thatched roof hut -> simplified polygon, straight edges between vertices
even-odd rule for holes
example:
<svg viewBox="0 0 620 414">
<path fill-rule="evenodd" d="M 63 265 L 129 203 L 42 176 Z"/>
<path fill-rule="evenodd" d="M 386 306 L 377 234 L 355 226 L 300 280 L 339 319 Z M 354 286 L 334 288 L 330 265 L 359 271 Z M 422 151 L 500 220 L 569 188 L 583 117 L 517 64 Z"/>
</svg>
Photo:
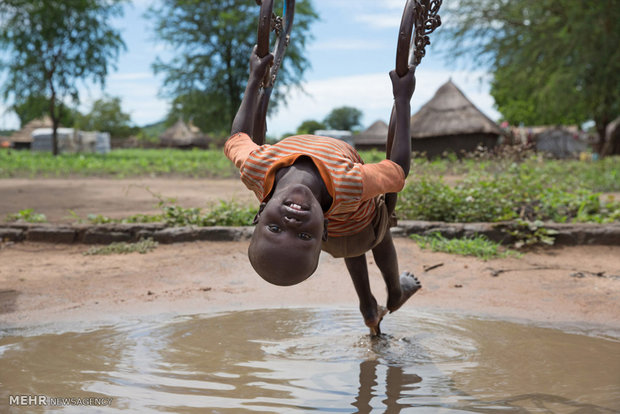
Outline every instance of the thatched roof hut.
<svg viewBox="0 0 620 414">
<path fill-rule="evenodd" d="M 30 148 L 33 139 L 32 137 L 32 133 L 35 129 L 44 128 L 52 128 L 53 124 L 51 119 L 48 115 L 44 116 L 44 117 L 32 120 L 25 125 L 18 131 L 17 131 L 10 136 L 10 140 L 11 140 L 15 148 Z"/>
<path fill-rule="evenodd" d="M 383 120 L 377 120 L 368 128 L 353 137 L 355 148 L 359 150 L 376 149 L 385 150 L 388 131 L 388 126 Z"/>
<path fill-rule="evenodd" d="M 204 134 L 192 123 L 187 124 L 180 118 L 176 123 L 165 131 L 160 136 L 160 142 L 162 146 L 169 147 L 183 148 L 198 147 L 206 148 L 211 140 Z"/>
<path fill-rule="evenodd" d="M 428 102 L 415 114 L 411 118 L 412 150 L 419 152 L 424 152 L 429 156 L 436 156 L 448 151 L 458 153 L 473 151 L 479 146 L 490 148 L 495 146 L 501 134 L 499 126 L 479 110 L 462 92 L 451 80 L 450 80 L 439 88 L 432 99 Z"/>
</svg>

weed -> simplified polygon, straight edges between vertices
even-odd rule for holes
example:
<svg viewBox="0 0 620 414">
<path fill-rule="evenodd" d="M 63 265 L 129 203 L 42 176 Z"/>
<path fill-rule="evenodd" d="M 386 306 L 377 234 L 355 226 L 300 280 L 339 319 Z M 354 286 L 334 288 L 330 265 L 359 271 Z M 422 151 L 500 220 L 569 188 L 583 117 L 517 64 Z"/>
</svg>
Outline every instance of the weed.
<svg viewBox="0 0 620 414">
<path fill-rule="evenodd" d="M 135 243 L 117 242 L 111 243 L 110 245 L 98 247 L 92 247 L 82 254 L 86 255 L 100 255 L 123 254 L 137 252 L 141 254 L 145 254 L 153 250 L 158 246 L 158 242 L 154 241 L 150 238 L 143 239 Z"/>
<path fill-rule="evenodd" d="M 11 214 L 6 215 L 6 221 L 11 222 L 16 222 L 18 221 L 32 223 L 40 223 L 48 221 L 44 214 L 34 212 L 34 209 L 23 209 L 17 213 Z"/>
<path fill-rule="evenodd" d="M 472 237 L 449 239 L 445 237 L 438 232 L 434 232 L 429 235 L 411 235 L 410 237 L 423 249 L 429 249 L 436 252 L 442 252 L 467 256 L 474 256 L 486 260 L 497 258 L 511 257 L 520 257 L 519 253 L 513 250 L 505 249 L 498 243 L 491 241 L 483 235 L 477 235 Z"/>
</svg>

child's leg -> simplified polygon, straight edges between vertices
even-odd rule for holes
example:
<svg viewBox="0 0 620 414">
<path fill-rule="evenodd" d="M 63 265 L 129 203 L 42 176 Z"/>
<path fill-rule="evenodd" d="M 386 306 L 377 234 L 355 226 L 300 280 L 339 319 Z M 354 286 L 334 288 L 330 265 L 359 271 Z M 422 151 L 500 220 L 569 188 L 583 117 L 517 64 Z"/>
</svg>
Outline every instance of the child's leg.
<svg viewBox="0 0 620 414">
<path fill-rule="evenodd" d="M 372 334 L 376 335 L 380 334 L 380 324 L 381 320 L 388 311 L 383 307 L 378 305 L 371 291 L 368 276 L 368 269 L 365 254 L 355 257 L 345 258 L 345 263 L 354 284 L 360 303 L 360 309 L 366 324 L 370 329 Z"/>
<path fill-rule="evenodd" d="M 393 312 L 400 308 L 411 296 L 421 288 L 421 285 L 417 278 L 411 273 L 406 271 L 399 275 L 397 256 L 396 252 L 390 232 L 388 231 L 382 241 L 372 250 L 375 261 L 381 272 L 387 287 L 388 294 L 387 307 L 390 312 Z"/>
</svg>

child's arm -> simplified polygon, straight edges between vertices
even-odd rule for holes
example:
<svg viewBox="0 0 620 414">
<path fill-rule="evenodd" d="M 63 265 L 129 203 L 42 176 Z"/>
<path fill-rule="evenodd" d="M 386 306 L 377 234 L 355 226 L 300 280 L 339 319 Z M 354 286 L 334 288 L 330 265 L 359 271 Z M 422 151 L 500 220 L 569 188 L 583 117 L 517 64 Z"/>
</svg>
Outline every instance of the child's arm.
<svg viewBox="0 0 620 414">
<path fill-rule="evenodd" d="M 396 118 L 395 135 L 391 153 L 388 158 L 400 166 L 403 170 L 406 178 L 410 170 L 411 154 L 410 115 L 410 102 L 415 86 L 415 82 L 414 69 L 410 67 L 408 73 L 401 77 L 394 71 L 389 72 L 393 87 L 393 92 L 395 103 Z"/>
<path fill-rule="evenodd" d="M 262 58 L 257 55 L 255 46 L 250 58 L 250 74 L 243 98 L 232 124 L 231 131 L 231 135 L 241 132 L 252 135 L 255 113 L 257 104 L 257 100 L 262 80 L 269 67 L 272 63 L 274 58 L 272 54 L 268 54 Z M 261 145 L 262 143 L 256 143 Z"/>
</svg>

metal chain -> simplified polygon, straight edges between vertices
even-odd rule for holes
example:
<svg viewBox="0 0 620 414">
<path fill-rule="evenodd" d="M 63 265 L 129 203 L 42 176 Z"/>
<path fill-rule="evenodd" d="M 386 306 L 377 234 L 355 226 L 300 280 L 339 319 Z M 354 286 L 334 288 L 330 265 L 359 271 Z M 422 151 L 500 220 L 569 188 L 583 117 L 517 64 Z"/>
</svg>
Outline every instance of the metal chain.
<svg viewBox="0 0 620 414">
<path fill-rule="evenodd" d="M 430 44 L 429 36 L 428 35 L 441 25 L 441 20 L 438 14 L 439 9 L 442 3 L 442 0 L 416 0 L 416 4 L 414 22 L 414 48 L 413 65 L 417 66 L 425 55 L 425 47 Z"/>
</svg>

